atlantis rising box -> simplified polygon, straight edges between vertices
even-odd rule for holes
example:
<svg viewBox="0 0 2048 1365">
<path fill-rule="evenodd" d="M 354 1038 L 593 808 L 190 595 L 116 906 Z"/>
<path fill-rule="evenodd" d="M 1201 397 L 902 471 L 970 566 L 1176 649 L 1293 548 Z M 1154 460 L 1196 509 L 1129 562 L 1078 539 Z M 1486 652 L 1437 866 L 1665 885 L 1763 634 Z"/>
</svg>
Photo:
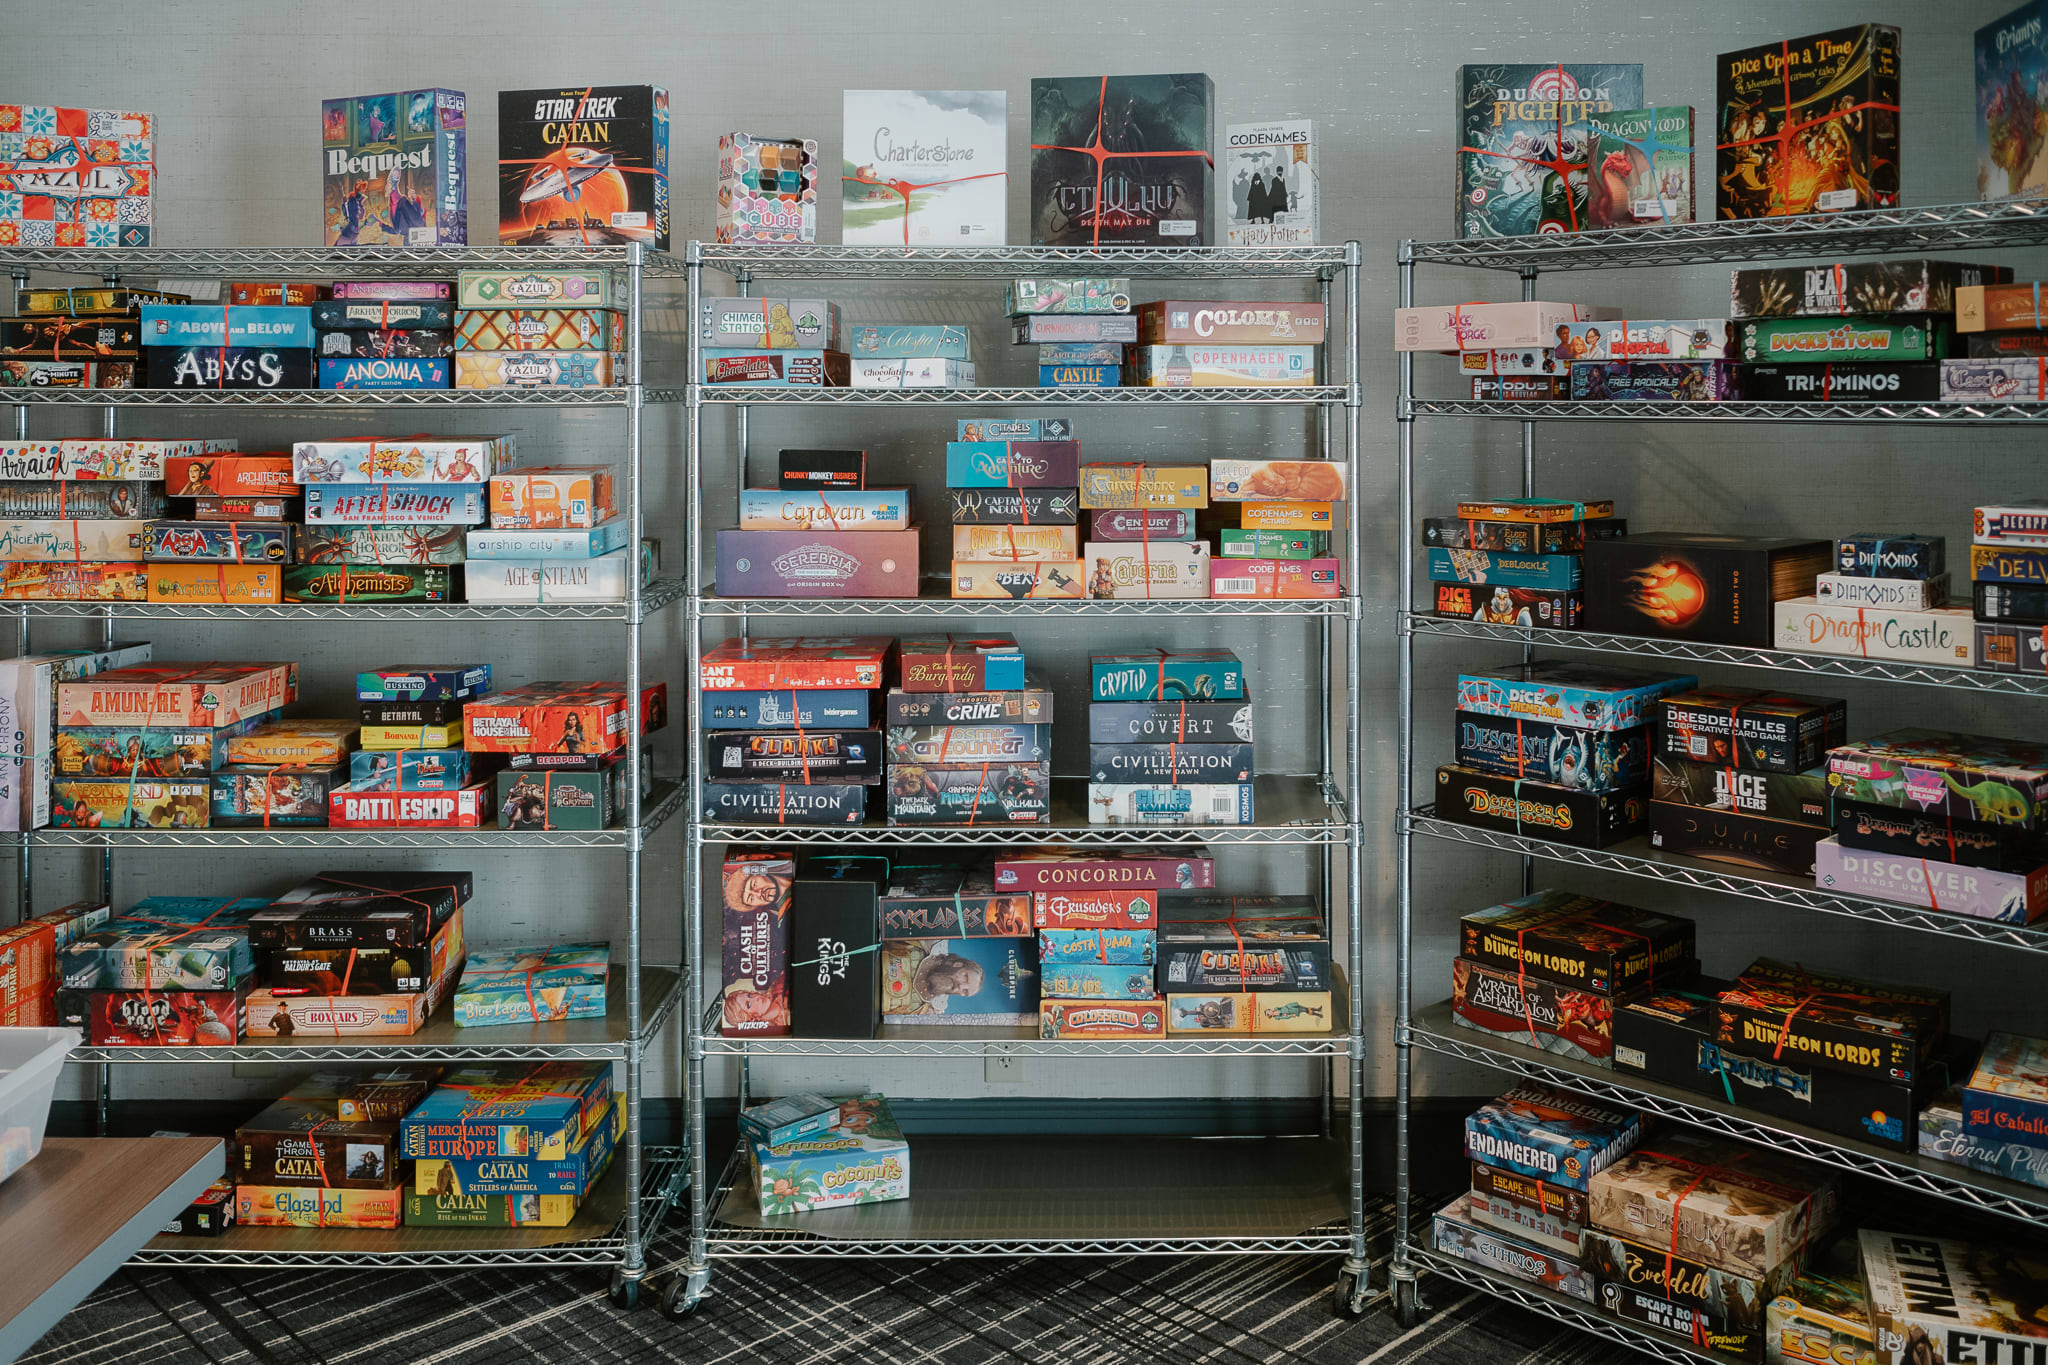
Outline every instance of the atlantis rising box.
<svg viewBox="0 0 2048 1365">
<path fill-rule="evenodd" d="M 322 105 L 323 190 L 323 244 L 327 246 L 438 246 L 467 244 L 465 98 L 461 91 L 429 89 L 323 100 Z"/>
<path fill-rule="evenodd" d="M 498 241 L 502 244 L 570 247 L 640 243 L 663 251 L 670 247 L 668 96 L 664 88 L 651 86 L 589 86 L 499 93 Z"/>
<path fill-rule="evenodd" d="M 1201 246 L 1213 244 L 1215 97 L 1213 81 L 1203 73 L 1131 76 L 1034 78 L 1031 83 L 1031 244 L 1053 246 Z"/>
</svg>

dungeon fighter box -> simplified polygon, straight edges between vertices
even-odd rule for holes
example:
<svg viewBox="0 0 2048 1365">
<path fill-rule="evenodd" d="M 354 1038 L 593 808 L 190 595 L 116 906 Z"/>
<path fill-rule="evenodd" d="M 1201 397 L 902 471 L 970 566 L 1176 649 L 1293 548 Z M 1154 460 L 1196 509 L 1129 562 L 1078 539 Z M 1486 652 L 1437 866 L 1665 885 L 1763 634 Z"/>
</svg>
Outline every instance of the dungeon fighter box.
<svg viewBox="0 0 2048 1365">
<path fill-rule="evenodd" d="M 1942 1240 L 1907 1234 L 1865 1229 L 1857 1232 L 1873 1337 L 1880 1362 L 1915 1365 L 1922 1361 L 2025 1361 L 2039 1356 L 2048 1346 L 2048 1325 L 2042 1324 L 2037 1309 L 2043 1272 L 2037 1257 L 1991 1244 Z"/>
<path fill-rule="evenodd" d="M 1512 1089 L 1470 1114 L 1465 1121 L 1465 1156 L 1473 1161 L 1585 1194 L 1590 1179 L 1634 1149 L 1642 1139 L 1643 1121 L 1636 1112 L 1613 1108 L 1577 1094 L 1530 1081 Z"/>
<path fill-rule="evenodd" d="M 1832 541 L 1746 537 L 1705 533 L 1669 532 L 1631 535 L 1628 539 L 1591 542 L 1585 551 L 1586 627 L 1596 632 L 1646 636 L 1702 643 L 1771 647 L 1774 632 L 1773 607 L 1778 602 L 1812 595 L 1818 575 L 1832 567 L 1836 550 Z"/>
<path fill-rule="evenodd" d="M 655 86 L 587 86 L 499 92 L 498 241 L 506 245 L 573 247 L 637 243 L 664 251 L 670 247 L 668 92 Z"/>
<path fill-rule="evenodd" d="M 1488 966 L 1603 994 L 1628 994 L 1659 983 L 1685 980 L 1696 951 L 1696 928 L 1691 921 L 1557 890 L 1546 890 L 1463 917 L 1460 923 L 1460 956 Z"/>
<path fill-rule="evenodd" d="M 1107 246 L 1202 246 L 1214 243 L 1215 87 L 1207 74 L 1039 78 L 1031 80 L 1030 195 L 1031 242 L 1035 245 L 1091 248 Z"/>
<path fill-rule="evenodd" d="M 461 91 L 431 89 L 322 100 L 322 178 L 323 246 L 458 246 L 467 244 L 467 214 L 465 97 Z"/>
<path fill-rule="evenodd" d="M 1462 238 L 1574 232 L 1589 228 L 1587 151 L 1593 138 L 1591 116 L 1644 107 L 1641 64 L 1543 63 L 1460 66 L 1455 74 L 1456 184 L 1453 235 Z"/>
<path fill-rule="evenodd" d="M 1840 1178 L 1824 1169 L 1718 1137 L 1676 1128 L 1664 1130 L 1589 1179 L 1588 1192 L 1590 1225 L 1738 1275 L 1763 1279 L 1801 1265 L 1805 1250 L 1822 1239 L 1833 1226 L 1841 1194 Z"/>
<path fill-rule="evenodd" d="M 1899 204 L 1901 37 L 1897 27 L 1865 24 L 1720 54 L 1717 64 L 1716 201 L 1719 219 L 1744 219 L 1889 207 Z"/>
</svg>

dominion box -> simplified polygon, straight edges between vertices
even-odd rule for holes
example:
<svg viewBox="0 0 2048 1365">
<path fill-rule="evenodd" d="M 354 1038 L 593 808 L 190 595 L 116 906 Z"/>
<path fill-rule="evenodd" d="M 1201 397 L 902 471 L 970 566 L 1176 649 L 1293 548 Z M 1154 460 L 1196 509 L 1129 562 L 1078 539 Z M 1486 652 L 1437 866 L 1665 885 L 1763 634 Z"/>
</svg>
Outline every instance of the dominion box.
<svg viewBox="0 0 2048 1365">
<path fill-rule="evenodd" d="M 1589 227 L 1587 156 L 1594 136 L 1589 116 L 1644 106 L 1641 64 L 1544 63 L 1460 66 L 1455 77 L 1457 160 L 1453 235 L 1463 238 L 1573 232 Z"/>
<path fill-rule="evenodd" d="M 1031 243 L 1046 246 L 1202 246 L 1214 243 L 1215 84 L 1203 73 L 1035 79 L 1031 80 Z"/>
<path fill-rule="evenodd" d="M 1899 203 L 1900 30 L 1885 25 L 1865 24 L 1720 54 L 1717 73 L 1716 202 L 1719 219 L 1743 219 L 1888 207 Z"/>
<path fill-rule="evenodd" d="M 438 246 L 467 244 L 465 99 L 460 91 L 429 89 L 323 100 L 322 105 L 323 190 L 323 244 L 327 246 Z"/>
<path fill-rule="evenodd" d="M 665 251 L 670 245 L 668 94 L 655 86 L 589 86 L 499 92 L 498 241 L 505 245 L 586 246 L 638 243 Z"/>
</svg>

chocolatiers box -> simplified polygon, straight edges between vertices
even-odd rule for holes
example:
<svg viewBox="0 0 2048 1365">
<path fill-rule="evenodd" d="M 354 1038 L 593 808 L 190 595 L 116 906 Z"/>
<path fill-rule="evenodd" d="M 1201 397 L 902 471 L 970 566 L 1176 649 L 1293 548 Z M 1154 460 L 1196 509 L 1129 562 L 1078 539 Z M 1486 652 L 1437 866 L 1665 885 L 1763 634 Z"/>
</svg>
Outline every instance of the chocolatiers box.
<svg viewBox="0 0 2048 1365">
<path fill-rule="evenodd" d="M 1864 24 L 1725 52 L 1717 58 L 1716 206 L 1721 219 L 1744 219 L 1889 207 L 1899 203 L 1901 40 L 1897 27 Z M 1918 311 L 1909 306 L 1867 306 L 1859 311 L 1884 312 Z"/>
<path fill-rule="evenodd" d="M 333 1103 L 309 1096 L 286 1096 L 237 1127 L 235 1146 L 241 1157 L 236 1172 L 238 1183 L 269 1186 L 312 1186 L 391 1190 L 399 1183 L 396 1120 L 338 1122 Z"/>
<path fill-rule="evenodd" d="M 1549 889 L 1466 916 L 1460 922 L 1460 956 L 1505 971 L 1521 973 L 1601 994 L 1626 995 L 1664 981 L 1681 981 L 1691 974 L 1688 965 L 1696 955 L 1696 930 L 1691 921 L 1557 890 Z"/>
<path fill-rule="evenodd" d="M 1587 159 L 1593 138 L 1592 116 L 1644 108 L 1642 65 L 1558 61 L 1460 66 L 1454 79 L 1456 160 L 1453 236 L 1466 238 L 1573 232 L 1591 227 L 1588 200 L 1590 169 Z"/>
<path fill-rule="evenodd" d="M 1595 791 L 1618 791 L 1640 786 L 1650 771 L 1650 726 L 1613 731 L 1592 731 L 1540 720 L 1497 717 L 1475 712 L 1459 712 L 1456 717 L 1456 762 L 1462 766 L 1491 773 Z"/>
<path fill-rule="evenodd" d="M 890 938 L 950 935 L 965 937 L 1029 937 L 1033 929 L 1031 892 L 996 891 L 992 867 L 984 864 L 912 863 L 894 866 L 879 902 L 881 937 Z"/>
<path fill-rule="evenodd" d="M 1946 1024 L 1948 995 L 1811 973 L 1759 958 L 1718 998 L 1716 1039 L 1722 1047 L 1745 1055 L 1782 1059 L 1788 1056 L 1828 1069 L 1915 1085 L 1937 1066 Z"/>
<path fill-rule="evenodd" d="M 893 687 L 884 694 L 884 721 L 889 727 L 1003 723 L 1033 726 L 1050 725 L 1054 715 L 1054 696 L 1042 675 L 1027 670 L 1023 676 L 1023 688 L 993 691 L 915 692 Z M 1091 713 L 1102 708 L 1090 707 Z"/>
<path fill-rule="evenodd" d="M 1693 762 L 1765 773 L 1801 774 L 1821 763 L 1828 750 L 1846 739 L 1846 702 L 1839 699 L 1796 696 L 1743 688 L 1712 687 L 1692 689 L 1664 697 L 1661 702 L 1659 753 Z"/>
<path fill-rule="evenodd" d="M 1634 1237 L 1650 1245 L 1745 1277 L 1764 1278 L 1798 1269 L 1805 1253 L 1833 1227 L 1841 1195 L 1840 1178 L 1822 1168 L 1729 1140 L 1679 1128 L 1665 1128 L 1591 1178 L 1587 1192 L 1591 1227 Z M 1673 1196 L 1678 1189 L 1687 1191 L 1682 1202 Z"/>
<path fill-rule="evenodd" d="M 662 251 L 670 247 L 668 93 L 654 86 L 587 86 L 499 92 L 498 242 L 508 245 L 574 247 L 639 243 Z"/>
<path fill-rule="evenodd" d="M 984 824 L 1011 825 L 1049 823 L 1051 810 L 1051 763 L 990 761 L 961 766 L 891 761 L 886 780 L 887 808 L 890 824 Z"/>
<path fill-rule="evenodd" d="M 729 854 L 722 869 L 721 1034 L 731 1037 L 787 1036 L 790 1031 L 789 965 L 790 959 L 789 911 L 796 868 L 793 858 L 774 852 Z"/>
<path fill-rule="evenodd" d="M 884 752 L 882 731 L 863 729 L 802 732 L 749 730 L 709 732 L 704 735 L 706 780 L 727 782 L 752 780 L 801 781 L 806 778 L 831 783 L 859 782 L 872 783 L 881 781 Z"/>
<path fill-rule="evenodd" d="M 1647 818 L 1647 788 L 1642 786 L 1610 792 L 1596 792 L 1483 772 L 1455 765 L 1438 767 L 1435 811 L 1438 819 L 1579 847 L 1603 848 L 1643 834 Z"/>
<path fill-rule="evenodd" d="M 1202 246 L 1215 241 L 1215 86 L 1207 74 L 1035 78 L 1031 81 L 1030 240 L 1034 245 L 1097 248 L 1105 246 Z"/>
<path fill-rule="evenodd" d="M 1514 971 L 1493 969 L 1462 958 L 1454 961 L 1451 1004 L 1455 1024 L 1594 1066 L 1612 1066 L 1614 998 L 1610 995 L 1521 976 Z"/>
<path fill-rule="evenodd" d="M 1813 594 L 1816 577 L 1832 567 L 1835 553 L 1833 542 L 1670 532 L 1632 535 L 1625 540 L 1591 542 L 1585 551 L 1586 627 L 1597 632 L 1769 648 L 1774 635 L 1773 604 Z"/>
<path fill-rule="evenodd" d="M 1621 1159 L 1643 1139 L 1642 1116 L 1564 1090 L 1534 1082 L 1525 1082 L 1471 1113 L 1465 1121 L 1465 1156 L 1470 1160 L 1585 1194 L 1591 1178 Z"/>
</svg>

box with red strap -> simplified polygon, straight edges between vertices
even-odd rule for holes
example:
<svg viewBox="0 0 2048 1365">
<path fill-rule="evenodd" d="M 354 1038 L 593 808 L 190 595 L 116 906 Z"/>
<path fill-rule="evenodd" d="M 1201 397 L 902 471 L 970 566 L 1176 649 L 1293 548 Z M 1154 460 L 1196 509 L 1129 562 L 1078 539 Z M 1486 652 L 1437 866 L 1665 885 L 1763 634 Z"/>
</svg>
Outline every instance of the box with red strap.
<svg viewBox="0 0 2048 1365">
<path fill-rule="evenodd" d="M 1505 1231 L 1539 1246 L 1573 1255 L 1578 1255 L 1587 1223 L 1587 1203 L 1585 1193 L 1474 1161 L 1471 1166 L 1470 1214 L 1474 1222 Z"/>
<path fill-rule="evenodd" d="M 1545 890 L 1461 918 L 1459 956 L 1509 972 L 1608 995 L 1626 995 L 1655 986 L 1681 984 L 1692 975 L 1697 948 L 1694 922 L 1559 890 Z"/>
<path fill-rule="evenodd" d="M 146 898 L 59 950 L 58 969 L 62 981 L 70 987 L 172 990 L 226 988 L 250 976 L 257 966 L 251 942 L 253 916 L 269 903 L 263 898 L 243 898 L 152 896 Z"/>
<path fill-rule="evenodd" d="M 995 884 L 998 890 L 1018 889 L 1039 892 L 1121 889 L 1196 890 L 1213 888 L 1216 884 L 1214 860 L 1202 845 L 1141 850 L 1083 849 L 1065 847 L 1007 850 L 994 859 Z"/>
<path fill-rule="evenodd" d="M 1937 1066 L 1947 1034 L 1949 993 L 1886 985 L 1804 970 L 1798 966 L 1760 957 L 1736 977 L 1734 984 L 1721 994 L 1717 1014 L 1717 1043 L 1737 1054 L 1916 1084 Z"/>
<path fill-rule="evenodd" d="M 437 981 L 443 981 L 460 968 L 467 952 L 461 907 L 437 928 L 427 951 L 380 945 L 291 945 L 267 954 L 264 965 L 265 989 L 273 999 L 300 996 L 343 997 L 358 994 L 414 995 L 424 993 Z"/>
<path fill-rule="evenodd" d="M 453 988 L 463 960 L 458 944 L 449 944 L 457 950 L 423 991 L 400 993 L 369 992 L 348 982 L 351 993 L 326 995 L 281 994 L 266 987 L 249 994 L 246 1029 L 249 1036 L 335 1042 L 382 1036 L 408 1036 L 418 1031 Z M 460 929 L 452 920 L 443 933 Z"/>
<path fill-rule="evenodd" d="M 1611 994 L 1532 978 L 1465 959 L 1453 961 L 1451 1005 L 1454 1023 L 1544 1052 L 1601 1067 L 1611 1066 L 1614 1048 L 1613 1019 L 1618 1000 Z"/>
<path fill-rule="evenodd" d="M 298 946 L 387 946 L 424 951 L 434 933 L 472 893 L 473 879 L 470 872 L 349 870 L 318 873 L 269 903 L 258 907 L 247 919 L 259 956 Z"/>
<path fill-rule="evenodd" d="M 1169 1035 L 1292 1033 L 1324 1033 L 1337 1028 L 1331 991 L 1259 991 L 1172 992 L 1166 996 Z"/>
<path fill-rule="evenodd" d="M 564 1019 L 602 1017 L 606 1009 L 610 954 L 608 941 L 534 945 L 471 955 L 454 994 L 453 1022 L 458 1026 L 551 1022 Z"/>
<path fill-rule="evenodd" d="M 607 1117 L 613 1095 L 612 1063 L 558 1061 L 468 1066 L 451 1073 L 401 1122 L 401 1154 L 408 1159 L 434 1158 L 469 1160 L 498 1156 L 561 1161 L 577 1141 Z"/>
<path fill-rule="evenodd" d="M 1311 895 L 1233 895 L 1209 892 L 1163 892 L 1159 898 L 1159 983 L 1164 990 L 1326 991 L 1333 981 L 1330 925 L 1319 900 Z"/>
<path fill-rule="evenodd" d="M 1146 967 L 1148 979 L 1157 955 L 1157 930 L 1150 928 L 1062 928 L 1042 927 L 1038 932 L 1041 961 L 1046 964 L 1075 964 L 1114 967 Z M 1059 991 L 1063 995 L 1079 995 L 1087 992 Z"/>
<path fill-rule="evenodd" d="M 142 989 L 60 989 L 56 995 L 57 1026 L 77 1029 L 89 1045 L 124 1047 L 228 1047 L 247 1038 L 247 1004 L 252 990 L 247 979 L 232 987 L 201 991 Z"/>
<path fill-rule="evenodd" d="M 327 1229 L 395 1229 L 400 1223 L 401 1191 L 395 1188 L 373 1189 L 259 1185 L 254 1183 L 235 1186 L 235 1221 L 247 1227 Z"/>
<path fill-rule="evenodd" d="M 275 828 L 325 826 L 329 820 L 332 795 L 350 780 L 347 764 L 313 766 L 294 764 L 231 764 L 209 773 L 209 816 L 212 827 L 246 827 Z"/>
<path fill-rule="evenodd" d="M 1585 1230 L 1581 1259 L 1596 1287 L 1594 1304 L 1604 1314 L 1655 1334 L 1678 1338 L 1701 1351 L 1735 1360 L 1761 1362 L 1770 1339 L 1764 1309 L 1799 1276 L 1797 1263 L 1787 1263 L 1767 1276 L 1745 1275 L 1596 1227 Z"/>
<path fill-rule="evenodd" d="M 394 1120 L 342 1122 L 333 1099 L 294 1094 L 281 1098 L 236 1128 L 236 1145 L 241 1157 L 236 1173 L 238 1184 L 391 1190 L 400 1186 L 400 1161 L 397 1154 L 398 1121 Z"/>
<path fill-rule="evenodd" d="M 1159 1037 L 1167 1033 L 1167 1002 L 1163 999 L 1041 998 L 1039 1010 L 1040 1037 L 1047 1039 L 1115 1040 Z"/>
<path fill-rule="evenodd" d="M 1641 1116 L 1555 1087 L 1529 1082 L 1514 1088 L 1470 1114 L 1465 1121 L 1465 1156 L 1470 1160 L 1585 1193 L 1591 1178 L 1633 1150 L 1643 1137 Z"/>
<path fill-rule="evenodd" d="M 1085 77 L 1034 78 L 1031 82 L 1030 196 L 1032 244 L 1094 248 L 1115 245 L 1197 247 L 1214 242 L 1215 86 L 1203 72 Z"/>
<path fill-rule="evenodd" d="M 888 815 L 891 824 L 1025 825 L 1050 823 L 1051 806 L 1051 763 L 1046 761 L 1010 761 L 993 757 L 963 764 L 892 761 L 886 781 Z"/>
</svg>

